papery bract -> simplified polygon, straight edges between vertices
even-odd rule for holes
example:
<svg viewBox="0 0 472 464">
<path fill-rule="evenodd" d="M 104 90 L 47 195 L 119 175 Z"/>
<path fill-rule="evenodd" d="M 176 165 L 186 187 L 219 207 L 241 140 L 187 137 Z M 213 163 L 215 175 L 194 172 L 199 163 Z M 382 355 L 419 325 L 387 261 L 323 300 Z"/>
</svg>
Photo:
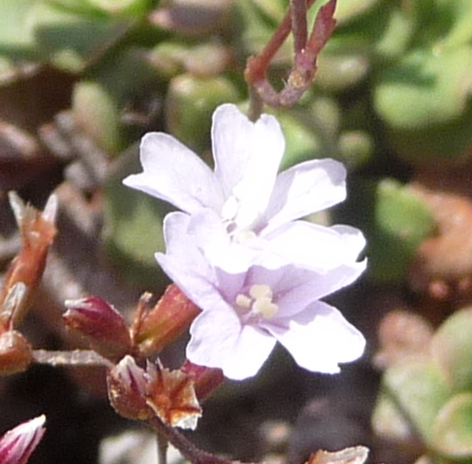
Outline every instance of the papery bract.
<svg viewBox="0 0 472 464">
<path fill-rule="evenodd" d="M 42 438 L 45 432 L 43 427 L 45 420 L 45 416 L 43 415 L 23 423 L 5 433 L 0 439 L 0 462 L 3 464 L 26 464 L 30 456 Z"/>
<path fill-rule="evenodd" d="M 334 268 L 327 268 L 322 272 L 290 264 L 272 269 L 259 265 L 252 265 L 245 271 L 237 273 L 229 272 L 208 262 L 198 245 L 205 246 L 188 233 L 190 217 L 186 214 L 177 212 L 167 215 L 164 224 L 167 251 L 165 255 L 158 253 L 156 257 L 165 271 L 188 297 L 203 310 L 191 326 L 191 339 L 187 349 L 187 358 L 195 364 L 222 369 L 226 377 L 234 379 L 243 379 L 256 374 L 278 341 L 287 348 L 300 366 L 312 371 L 334 373 L 339 371 L 339 363 L 353 361 L 362 355 L 365 342 L 363 336 L 345 320 L 338 310 L 318 300 L 354 281 L 365 268 L 365 262 L 357 263 L 354 258 L 361 250 L 352 245 L 345 257 L 345 262 Z M 339 247 L 345 242 L 340 234 Z"/>
<path fill-rule="evenodd" d="M 346 172 L 342 164 L 330 159 L 308 161 L 297 165 L 277 175 L 285 144 L 281 129 L 275 117 L 263 114 L 254 124 L 234 105 L 226 104 L 217 108 L 213 116 L 212 137 L 212 149 L 215 162 L 214 172 L 196 155 L 174 138 L 164 133 L 149 133 L 143 139 L 141 145 L 141 161 L 144 172 L 125 178 L 125 184 L 171 203 L 193 217 L 188 226 L 202 231 L 203 235 L 217 235 L 222 239 L 216 242 L 208 237 L 209 246 L 204 249 L 210 254 L 216 243 L 237 247 L 229 254 L 216 252 L 211 258 L 212 262 L 225 261 L 225 267 L 238 271 L 244 270 L 249 262 L 254 263 L 261 258 L 261 250 L 276 249 L 281 258 L 287 262 L 295 262 L 310 267 L 313 263 L 312 254 L 299 253 L 292 240 L 303 237 L 306 252 L 311 245 L 316 246 L 320 233 L 328 229 L 297 219 L 331 206 L 343 200 L 346 195 L 345 182 Z M 292 233 L 289 240 L 282 240 L 280 236 L 287 237 L 288 232 Z M 269 259 L 274 254 L 270 253 L 264 256 Z M 358 231 L 359 240 L 363 240 L 362 234 Z M 277 266 L 279 262 L 267 265 Z"/>
</svg>

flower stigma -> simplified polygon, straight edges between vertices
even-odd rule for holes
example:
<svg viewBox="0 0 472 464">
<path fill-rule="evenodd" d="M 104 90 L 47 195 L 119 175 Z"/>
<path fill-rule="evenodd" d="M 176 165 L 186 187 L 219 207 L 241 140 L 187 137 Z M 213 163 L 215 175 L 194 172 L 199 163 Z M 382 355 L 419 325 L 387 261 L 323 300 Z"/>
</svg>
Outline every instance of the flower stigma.
<svg viewBox="0 0 472 464">
<path fill-rule="evenodd" d="M 269 285 L 262 284 L 255 284 L 250 287 L 248 296 L 244 294 L 238 294 L 235 301 L 239 308 L 250 309 L 253 315 L 260 315 L 267 319 L 274 317 L 277 313 L 279 309 L 277 305 L 272 301 L 273 293 Z"/>
</svg>

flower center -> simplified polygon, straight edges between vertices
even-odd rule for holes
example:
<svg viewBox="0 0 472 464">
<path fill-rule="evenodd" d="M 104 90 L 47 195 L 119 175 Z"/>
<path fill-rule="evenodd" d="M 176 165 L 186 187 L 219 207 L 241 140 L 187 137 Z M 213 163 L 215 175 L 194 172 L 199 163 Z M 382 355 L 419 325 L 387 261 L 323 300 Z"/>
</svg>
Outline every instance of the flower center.
<svg viewBox="0 0 472 464">
<path fill-rule="evenodd" d="M 236 303 L 240 308 L 249 309 L 255 315 L 261 315 L 267 319 L 274 317 L 277 314 L 279 307 L 272 301 L 273 293 L 270 286 L 262 284 L 255 284 L 250 287 L 249 291 L 249 295 L 242 294 L 238 294 L 236 298 Z"/>
</svg>

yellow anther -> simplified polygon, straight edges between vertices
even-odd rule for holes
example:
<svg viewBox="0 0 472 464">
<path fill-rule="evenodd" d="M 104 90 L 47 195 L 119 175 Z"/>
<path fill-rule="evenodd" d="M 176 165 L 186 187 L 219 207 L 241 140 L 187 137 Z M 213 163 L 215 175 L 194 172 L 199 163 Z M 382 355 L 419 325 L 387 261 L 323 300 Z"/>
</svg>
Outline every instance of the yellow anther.
<svg viewBox="0 0 472 464">
<path fill-rule="evenodd" d="M 249 291 L 250 296 L 256 299 L 264 297 L 270 298 L 271 300 L 273 295 L 270 286 L 265 284 L 254 284 L 256 285 L 252 285 Z"/>
<path fill-rule="evenodd" d="M 242 294 L 238 294 L 236 298 L 236 303 L 239 307 L 246 308 L 250 308 L 251 304 L 251 299 L 246 295 Z"/>
<path fill-rule="evenodd" d="M 255 300 L 252 306 L 252 311 L 256 314 L 260 314 L 266 318 L 270 318 L 276 315 L 278 311 L 278 307 L 276 304 L 272 303 L 271 298 L 266 297 L 262 297 Z"/>
</svg>

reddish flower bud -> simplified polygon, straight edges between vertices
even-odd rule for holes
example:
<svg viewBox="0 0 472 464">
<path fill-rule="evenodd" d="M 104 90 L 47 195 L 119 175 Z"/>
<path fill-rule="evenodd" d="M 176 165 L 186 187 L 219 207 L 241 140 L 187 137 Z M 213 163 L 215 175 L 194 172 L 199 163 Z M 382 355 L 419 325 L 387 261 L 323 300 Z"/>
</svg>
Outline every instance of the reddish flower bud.
<svg viewBox="0 0 472 464">
<path fill-rule="evenodd" d="M 17 331 L 11 330 L 0 334 L 0 375 L 9 375 L 27 370 L 27 368 L 33 360 L 32 348 L 26 338 Z"/>
<path fill-rule="evenodd" d="M 2 311 L 1 317 L 4 323 L 7 315 L 12 324 L 20 320 L 28 309 L 32 300 L 32 295 L 42 276 L 46 262 L 47 254 L 56 233 L 54 221 L 57 205 L 57 199 L 53 194 L 49 199 L 43 213 L 29 205 L 25 205 L 15 193 L 10 192 L 9 197 L 11 206 L 13 210 L 21 233 L 22 247 L 19 253 L 11 264 L 4 279 L 0 294 L 0 307 Z M 17 300 L 14 308 L 10 308 L 7 314 L 3 314 L 4 303 L 15 285 L 21 282 L 26 287 L 21 298 Z"/>
<path fill-rule="evenodd" d="M 65 306 L 69 309 L 63 314 L 63 319 L 67 327 L 77 331 L 87 338 L 92 348 L 105 357 L 115 361 L 121 358 L 131 350 L 131 341 L 127 325 L 121 314 L 112 306 L 95 295 L 87 298 L 75 300 L 69 300 L 65 302 Z"/>
<path fill-rule="evenodd" d="M 0 462 L 3 464 L 25 464 L 44 434 L 45 430 L 43 427 L 45 420 L 45 416 L 43 415 L 23 423 L 5 433 L 0 439 Z"/>
<path fill-rule="evenodd" d="M 108 394 L 111 405 L 117 413 L 124 417 L 137 420 L 146 420 L 154 415 L 146 401 L 146 384 L 147 380 L 144 369 L 140 368 L 132 357 L 127 355 L 113 368 L 109 372 L 107 376 Z"/>
<path fill-rule="evenodd" d="M 171 371 L 169 369 L 148 364 L 147 373 L 148 382 L 147 387 L 147 401 L 149 405 L 164 424 L 175 427 L 190 429 L 195 429 L 199 418 L 202 412 L 196 396 L 193 382 L 191 378 L 179 370 Z"/>
<path fill-rule="evenodd" d="M 141 350 L 148 356 L 160 351 L 166 346 L 179 337 L 190 325 L 200 311 L 196 305 L 185 296 L 175 284 L 168 286 L 164 294 L 152 310 L 150 310 L 139 323 L 139 327 L 136 336 L 136 341 L 139 345 Z"/>
<path fill-rule="evenodd" d="M 207 397 L 211 392 L 224 382 L 225 378 L 221 369 L 202 366 L 197 365 L 187 360 L 186 360 L 180 369 L 193 380 L 196 395 L 199 401 L 201 401 Z"/>
</svg>

